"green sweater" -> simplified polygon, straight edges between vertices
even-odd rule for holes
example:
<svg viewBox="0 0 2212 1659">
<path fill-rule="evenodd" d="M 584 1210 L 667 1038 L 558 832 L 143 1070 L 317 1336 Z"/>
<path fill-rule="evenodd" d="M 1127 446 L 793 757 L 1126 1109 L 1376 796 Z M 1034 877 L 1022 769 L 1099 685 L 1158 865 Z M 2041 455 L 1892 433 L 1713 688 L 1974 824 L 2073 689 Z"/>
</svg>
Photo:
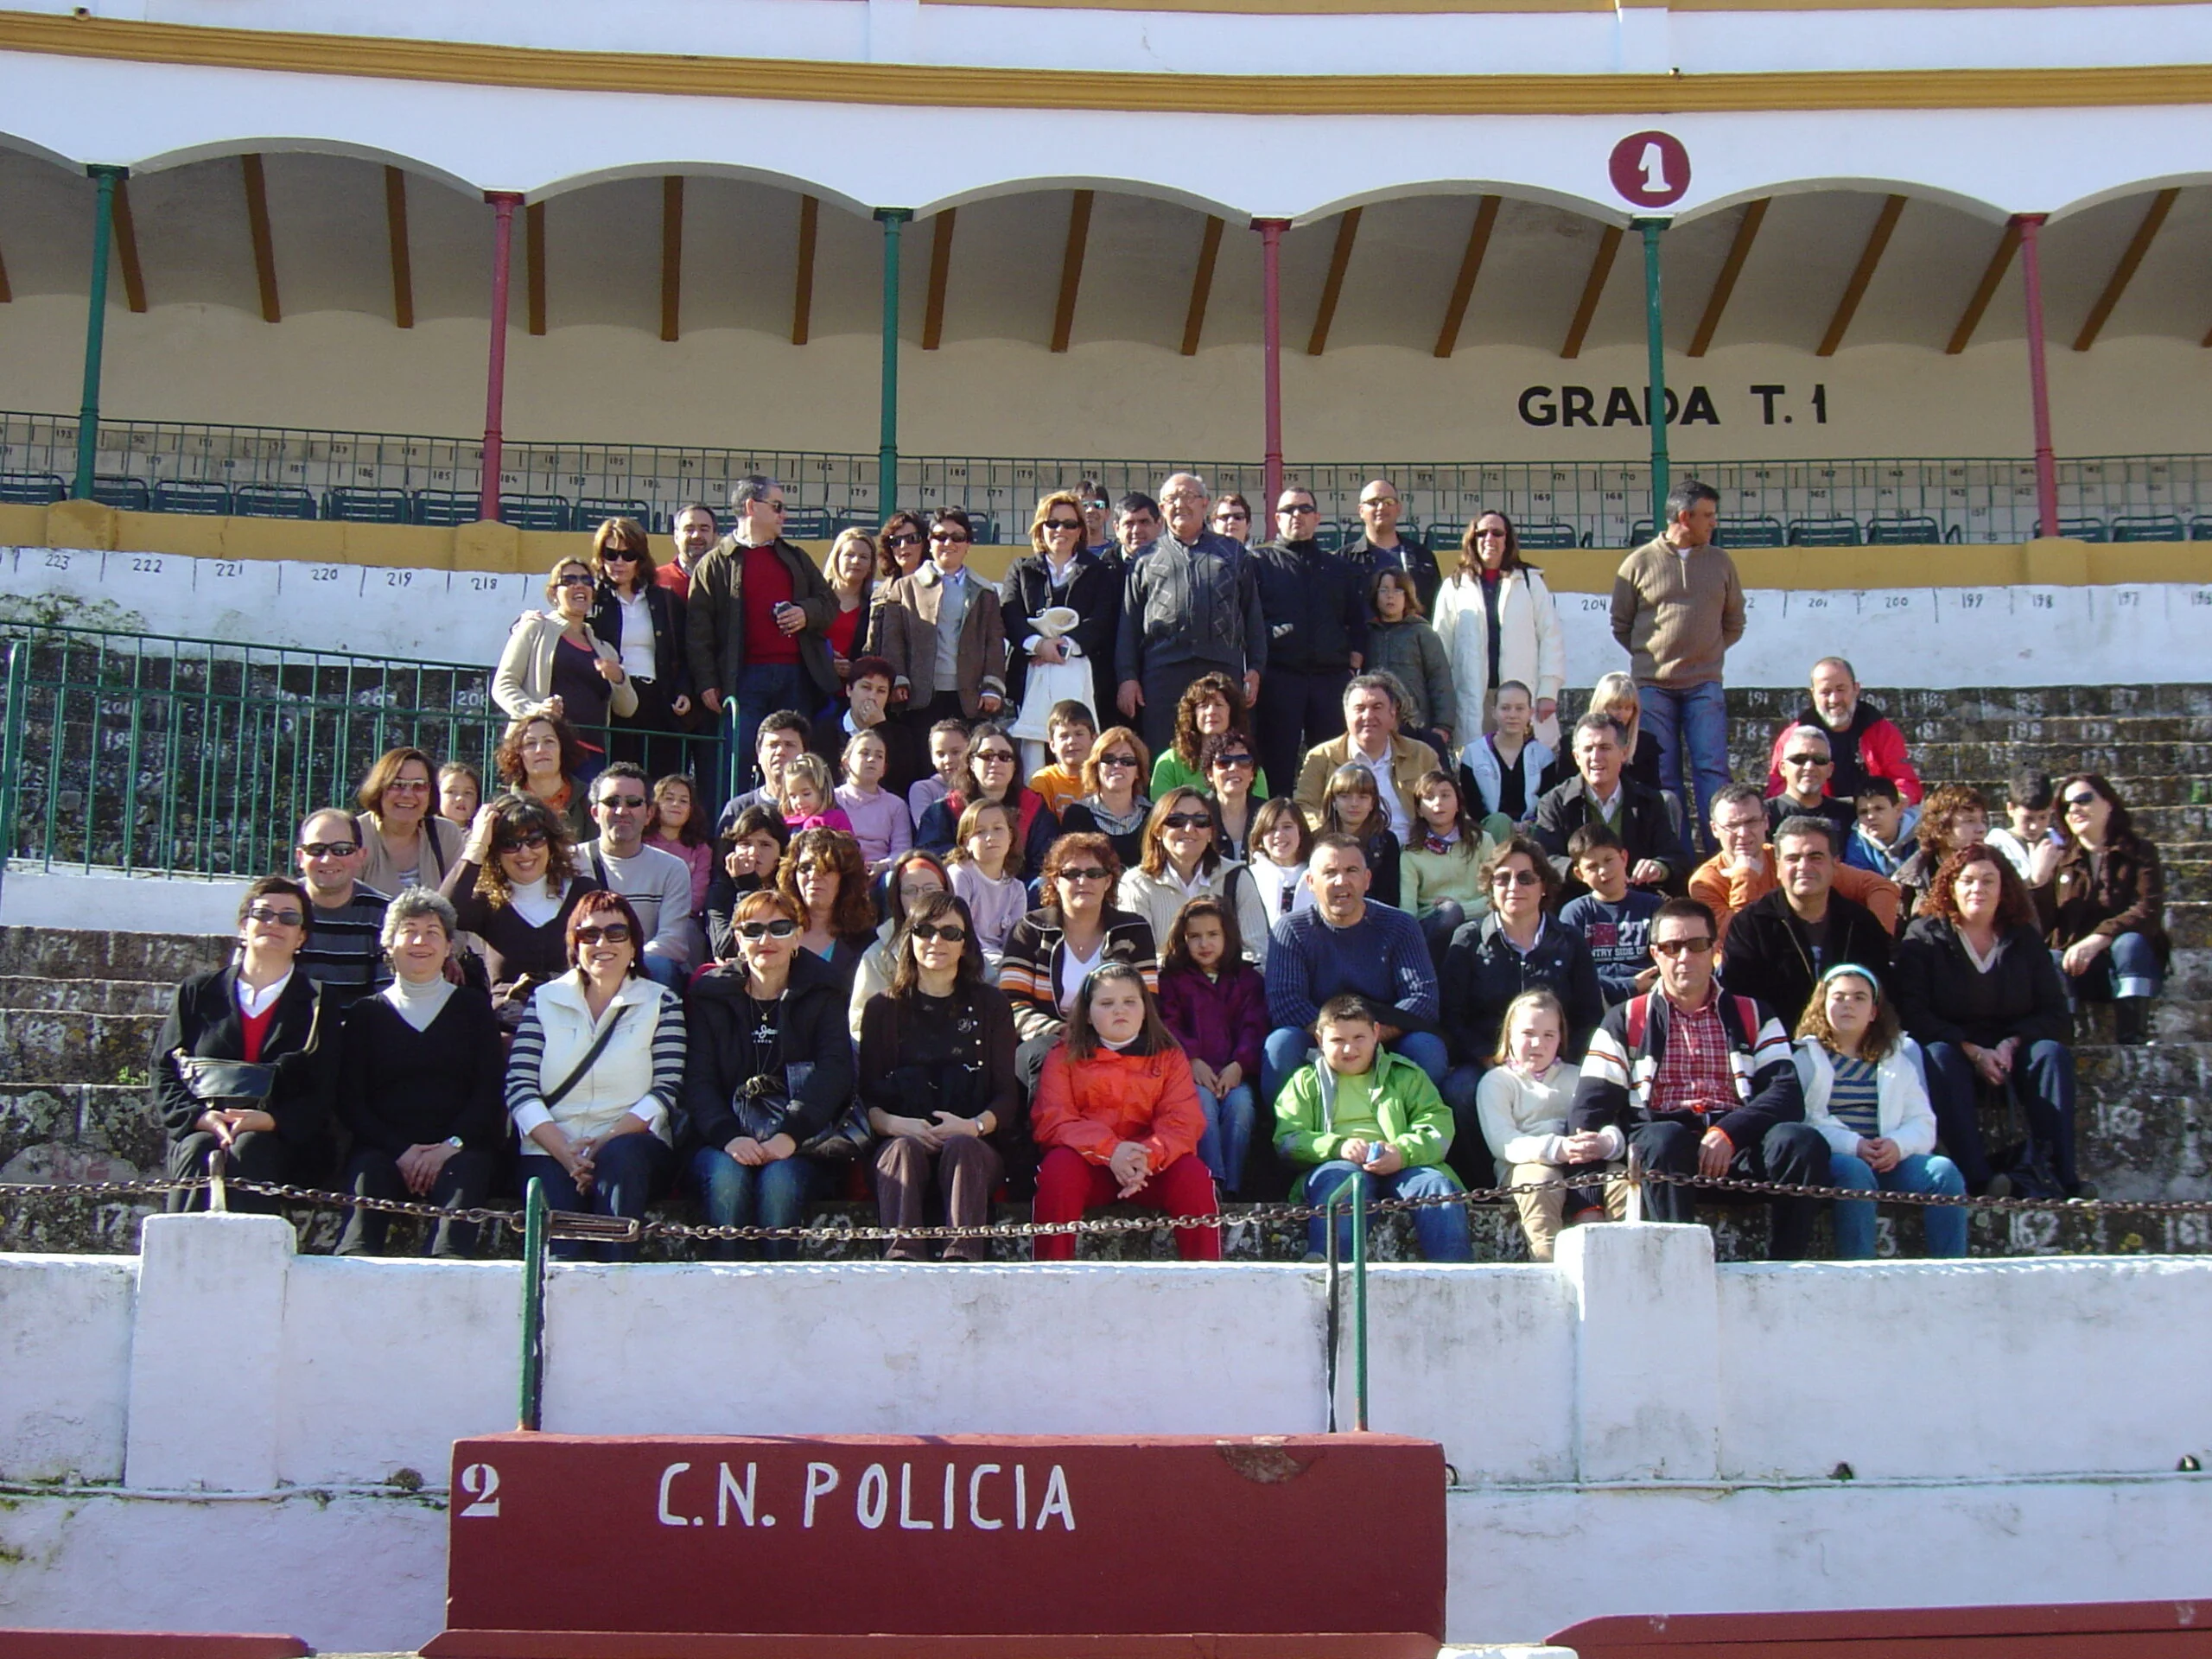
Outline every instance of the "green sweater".
<svg viewBox="0 0 2212 1659">
<path fill-rule="evenodd" d="M 1453 1138 L 1453 1119 L 1433 1084 L 1419 1066 L 1378 1046 L 1370 1103 L 1381 1122 L 1384 1140 L 1401 1154 L 1408 1167 L 1441 1164 Z M 1288 1162 L 1319 1165 L 1336 1158 L 1346 1137 L 1334 1127 L 1332 1109 L 1336 1079 L 1319 1056 L 1287 1081 L 1275 1102 L 1277 1152 Z"/>
</svg>

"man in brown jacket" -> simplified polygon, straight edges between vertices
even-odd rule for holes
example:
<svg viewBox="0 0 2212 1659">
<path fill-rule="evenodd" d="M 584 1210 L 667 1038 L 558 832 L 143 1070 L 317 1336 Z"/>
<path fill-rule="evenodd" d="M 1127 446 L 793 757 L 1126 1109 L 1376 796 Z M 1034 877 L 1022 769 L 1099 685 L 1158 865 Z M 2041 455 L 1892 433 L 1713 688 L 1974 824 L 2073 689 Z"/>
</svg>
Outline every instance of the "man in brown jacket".
<svg viewBox="0 0 2212 1659">
<path fill-rule="evenodd" d="M 1729 781 L 1726 713 L 1722 680 L 1724 654 L 1745 632 L 1745 604 L 1740 579 L 1730 556 L 1712 543 L 1719 499 L 1716 491 L 1694 478 L 1676 482 L 1667 499 L 1668 524 L 1653 541 L 1629 555 L 1617 574 L 1611 603 L 1612 632 L 1631 656 L 1631 673 L 1638 689 L 1643 725 L 1656 739 L 1661 785 L 1689 808 L 1683 785 L 1685 749 L 1694 782 L 1696 823 L 1707 823 L 1713 793 Z"/>
</svg>

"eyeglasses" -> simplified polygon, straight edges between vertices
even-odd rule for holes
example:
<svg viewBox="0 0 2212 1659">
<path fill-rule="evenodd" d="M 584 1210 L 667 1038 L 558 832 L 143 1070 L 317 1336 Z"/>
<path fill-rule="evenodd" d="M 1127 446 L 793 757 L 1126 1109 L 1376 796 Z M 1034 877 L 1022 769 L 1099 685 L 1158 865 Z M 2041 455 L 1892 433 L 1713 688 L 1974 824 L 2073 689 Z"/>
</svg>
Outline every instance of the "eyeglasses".
<svg viewBox="0 0 2212 1659">
<path fill-rule="evenodd" d="M 598 804 L 611 809 L 641 809 L 647 804 L 645 796 L 620 796 L 601 798 Z"/>
<path fill-rule="evenodd" d="M 249 907 L 246 912 L 248 918 L 263 924 L 294 927 L 302 926 L 305 914 L 300 910 L 279 910 L 265 906 L 257 905 Z"/>
<path fill-rule="evenodd" d="M 1161 821 L 1162 828 L 1169 830 L 1211 828 L 1212 821 L 1210 815 L 1197 813 L 1171 813 Z"/>
<path fill-rule="evenodd" d="M 1061 869 L 1056 877 L 1058 880 L 1071 883 L 1106 880 L 1109 874 L 1105 868 L 1099 867 L 1072 867 Z"/>
<path fill-rule="evenodd" d="M 1255 764 L 1254 757 L 1249 754 L 1237 753 L 1224 753 L 1217 756 L 1212 765 L 1219 768 L 1253 768 Z"/>
<path fill-rule="evenodd" d="M 918 533 L 911 531 L 885 537 L 884 541 L 887 547 L 894 549 L 909 546 L 918 546 L 924 538 Z"/>
<path fill-rule="evenodd" d="M 1499 869 L 1493 872 L 1491 880 L 1493 886 L 1512 886 L 1524 887 L 1538 886 L 1541 879 L 1538 873 L 1531 869 L 1513 870 Z"/>
<path fill-rule="evenodd" d="M 1475 533 L 1475 539 L 1479 540 L 1493 539 L 1503 540 L 1507 539 L 1508 532 L 1503 529 L 1479 529 Z"/>
<path fill-rule="evenodd" d="M 756 500 L 754 504 L 772 512 L 780 514 L 786 511 L 785 503 L 780 499 L 771 499 L 767 500 Z"/>
<path fill-rule="evenodd" d="M 790 938 L 798 931 L 798 925 L 786 918 L 779 918 L 766 922 L 748 922 L 739 925 L 734 931 L 743 940 L 757 942 L 764 937 L 781 939 Z"/>
<path fill-rule="evenodd" d="M 933 531 L 929 538 L 932 544 L 964 543 L 971 540 L 968 535 L 956 531 Z"/>
<path fill-rule="evenodd" d="M 1827 755 L 1808 753 L 1785 756 L 1785 764 L 1796 766 L 1827 767 L 1834 765 L 1832 758 Z"/>
<path fill-rule="evenodd" d="M 1685 955 L 1705 955 L 1715 948 L 1715 940 L 1710 938 L 1691 939 L 1677 939 L 1651 942 L 1649 948 L 1659 955 L 1671 959 Z"/>
<path fill-rule="evenodd" d="M 1288 516 L 1318 513 L 1318 506 L 1311 502 L 1287 505 L 1279 505 L 1276 510 L 1279 515 Z"/>
<path fill-rule="evenodd" d="M 601 925 L 588 925 L 576 928 L 574 937 L 579 945 L 588 945 L 602 942 L 619 944 L 629 942 L 632 935 L 628 924 L 617 922 Z"/>
<path fill-rule="evenodd" d="M 1399 498 L 1393 495 L 1382 497 L 1363 499 L 1358 505 L 1363 508 L 1374 507 L 1384 505 L 1400 505 Z"/>
<path fill-rule="evenodd" d="M 358 842 L 328 842 L 302 843 L 298 850 L 308 858 L 340 858 L 352 855 L 361 850 Z"/>
<path fill-rule="evenodd" d="M 603 563 L 636 563 L 640 556 L 637 551 L 625 549 L 608 548 L 601 551 L 601 559 Z"/>
<path fill-rule="evenodd" d="M 416 793 L 428 791 L 432 786 L 428 780 L 399 779 L 392 781 L 385 786 L 386 792 L 396 793 Z"/>
<path fill-rule="evenodd" d="M 533 829 L 513 833 L 505 842 L 504 850 L 531 849 L 543 849 L 548 845 L 549 837 L 543 830 Z"/>
<path fill-rule="evenodd" d="M 1066 532 L 1080 532 L 1085 528 L 1082 519 L 1070 520 L 1053 518 L 1046 521 L 1043 527 L 1048 533 Z"/>
<path fill-rule="evenodd" d="M 1101 498 L 1086 500 L 1084 505 L 1087 510 L 1104 512 L 1110 509 L 1110 503 L 1109 499 Z"/>
<path fill-rule="evenodd" d="M 1112 769 L 1135 769 L 1139 764 L 1134 754 L 1115 753 L 1100 757 L 1097 763 L 1099 770 L 1103 771 Z"/>
<path fill-rule="evenodd" d="M 2095 803 L 2100 798 L 2093 792 L 2083 792 L 2064 797 L 2064 804 L 2069 810 L 2086 807 Z"/>
<path fill-rule="evenodd" d="M 978 764 L 988 766 L 997 765 L 1013 765 L 1016 757 L 1011 750 L 1001 751 L 994 749 L 977 751 L 974 758 Z"/>
<path fill-rule="evenodd" d="M 956 924 L 938 925 L 922 923 L 912 925 L 909 931 L 917 941 L 939 941 L 956 944 L 963 943 L 968 936 L 966 929 Z"/>
</svg>

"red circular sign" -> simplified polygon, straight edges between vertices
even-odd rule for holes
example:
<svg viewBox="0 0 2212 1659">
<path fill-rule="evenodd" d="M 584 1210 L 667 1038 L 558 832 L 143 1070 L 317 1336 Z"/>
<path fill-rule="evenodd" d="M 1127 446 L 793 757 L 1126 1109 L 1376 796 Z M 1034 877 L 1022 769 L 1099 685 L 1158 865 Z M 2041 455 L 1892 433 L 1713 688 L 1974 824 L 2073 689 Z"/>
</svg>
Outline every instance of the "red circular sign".
<svg viewBox="0 0 2212 1659">
<path fill-rule="evenodd" d="M 1689 159 L 1684 144 L 1672 135 L 1657 130 L 1636 133 L 1617 143 L 1609 159 L 1609 174 L 1614 188 L 1624 199 L 1640 207 L 1656 208 L 1673 205 L 1687 193 L 1691 177 Z"/>
</svg>

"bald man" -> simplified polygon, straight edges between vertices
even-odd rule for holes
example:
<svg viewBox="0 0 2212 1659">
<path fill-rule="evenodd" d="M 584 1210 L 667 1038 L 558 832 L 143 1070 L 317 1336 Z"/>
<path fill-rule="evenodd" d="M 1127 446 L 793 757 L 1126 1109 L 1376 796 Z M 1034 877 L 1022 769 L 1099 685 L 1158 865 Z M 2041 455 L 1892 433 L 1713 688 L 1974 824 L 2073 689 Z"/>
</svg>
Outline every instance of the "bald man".
<svg viewBox="0 0 2212 1659">
<path fill-rule="evenodd" d="M 1432 550 L 1414 538 L 1401 536 L 1397 528 L 1404 506 L 1394 482 L 1379 477 L 1363 485 L 1357 508 L 1364 533 L 1344 548 L 1340 556 L 1360 575 L 1363 587 L 1383 569 L 1399 569 L 1411 575 L 1424 611 L 1433 611 L 1441 581 L 1439 568 Z"/>
<path fill-rule="evenodd" d="M 1203 479 L 1180 472 L 1164 480 L 1159 498 L 1166 530 L 1150 549 L 1128 564 L 1116 654 L 1120 709 L 1124 716 L 1141 722 L 1141 735 L 1155 756 L 1172 745 L 1177 705 L 1189 684 L 1205 672 L 1224 672 L 1243 683 L 1248 708 L 1256 697 L 1266 660 L 1268 634 L 1251 563 L 1243 549 L 1207 528 L 1208 491 Z"/>
</svg>

